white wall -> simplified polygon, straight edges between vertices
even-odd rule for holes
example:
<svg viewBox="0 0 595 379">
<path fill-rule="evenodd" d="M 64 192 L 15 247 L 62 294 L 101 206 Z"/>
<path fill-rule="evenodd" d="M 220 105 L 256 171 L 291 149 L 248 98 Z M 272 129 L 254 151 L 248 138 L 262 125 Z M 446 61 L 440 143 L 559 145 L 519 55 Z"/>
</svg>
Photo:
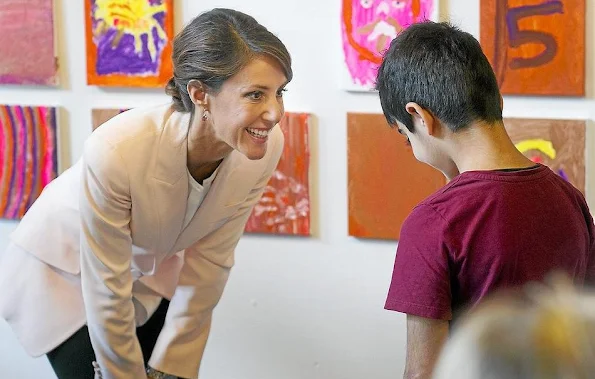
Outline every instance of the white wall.
<svg viewBox="0 0 595 379">
<path fill-rule="evenodd" d="M 176 0 L 177 28 L 202 11 L 215 7 L 230 7 L 252 14 L 286 43 L 294 59 L 294 78 L 286 98 L 286 110 L 312 112 L 317 119 L 312 134 L 312 189 L 314 237 L 308 239 L 247 236 L 238 245 L 236 266 L 222 300 L 215 312 L 215 319 L 202 370 L 201 379 L 384 379 L 400 377 L 404 365 L 405 328 L 403 315 L 382 310 L 392 270 L 396 243 L 353 240 L 347 234 L 346 111 L 381 112 L 377 97 L 370 94 L 349 94 L 340 89 L 339 66 L 341 62 L 340 0 L 250 0 Z M 84 40 L 83 1 L 56 0 L 62 87 L 58 89 L 0 87 L 0 104 L 61 105 L 62 149 L 62 170 L 80 156 L 83 142 L 90 132 L 90 108 L 95 107 L 134 107 L 146 102 L 156 103 L 168 100 L 159 90 L 107 90 L 86 86 Z M 587 45 L 588 99 L 505 98 L 505 116 L 566 118 L 595 120 L 594 80 L 594 40 L 595 0 L 587 0 L 589 21 Z M 26 356 L 4 322 L 0 320 L 0 375 L 4 378 L 54 378 L 45 358 L 31 359 Z M 441 13 L 469 32 L 479 37 L 479 2 L 470 0 L 442 0 Z M 16 223 L 2 221 L 0 225 L 0 255 Z M 595 208 L 595 174 L 590 174 L 588 188 L 591 206 Z M 595 170 L 592 153 L 589 171 Z M 592 132 L 588 143 L 593 146 Z"/>
</svg>

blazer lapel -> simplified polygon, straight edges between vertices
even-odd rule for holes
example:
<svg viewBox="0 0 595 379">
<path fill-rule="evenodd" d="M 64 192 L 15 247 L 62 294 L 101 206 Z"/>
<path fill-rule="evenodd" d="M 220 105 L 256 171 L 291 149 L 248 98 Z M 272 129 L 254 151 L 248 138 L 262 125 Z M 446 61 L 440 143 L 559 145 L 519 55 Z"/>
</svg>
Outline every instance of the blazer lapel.
<svg viewBox="0 0 595 379">
<path fill-rule="evenodd" d="M 175 250 L 178 251 L 186 248 L 202 238 L 219 224 L 223 223 L 236 212 L 246 199 L 248 195 L 262 175 L 264 168 L 261 161 L 251 161 L 237 151 L 233 151 L 222 162 L 216 177 L 202 203 L 188 225 L 183 231 L 175 245 Z"/>
<path fill-rule="evenodd" d="M 154 203 L 153 205 L 157 211 L 158 226 L 156 231 L 157 237 L 155 246 L 158 251 L 166 253 L 170 251 L 181 232 L 187 206 L 188 190 L 187 163 L 187 137 L 190 119 L 190 115 L 177 112 L 173 112 L 166 121 L 159 141 L 152 187 Z"/>
</svg>

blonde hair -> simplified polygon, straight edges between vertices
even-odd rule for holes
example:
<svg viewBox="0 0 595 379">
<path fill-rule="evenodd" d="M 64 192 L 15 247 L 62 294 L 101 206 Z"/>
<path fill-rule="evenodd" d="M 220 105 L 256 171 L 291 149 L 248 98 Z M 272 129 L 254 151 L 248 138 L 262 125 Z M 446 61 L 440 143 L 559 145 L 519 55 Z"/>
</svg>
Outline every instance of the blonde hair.
<svg viewBox="0 0 595 379">
<path fill-rule="evenodd" d="M 551 379 L 557 378 L 572 379 L 595 378 L 595 295 L 586 291 L 578 292 L 566 276 L 555 274 L 547 284 L 529 284 L 517 292 L 510 291 L 498 293 L 486 301 L 462 320 L 445 346 L 434 371 L 434 379 L 476 379 L 480 378 L 497 379 L 526 379 L 530 378 Z"/>
</svg>

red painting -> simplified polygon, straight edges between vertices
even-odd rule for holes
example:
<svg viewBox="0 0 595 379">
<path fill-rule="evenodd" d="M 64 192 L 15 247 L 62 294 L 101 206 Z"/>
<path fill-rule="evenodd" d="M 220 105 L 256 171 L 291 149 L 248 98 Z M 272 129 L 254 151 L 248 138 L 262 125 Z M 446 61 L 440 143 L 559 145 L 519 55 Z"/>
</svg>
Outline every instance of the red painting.
<svg viewBox="0 0 595 379">
<path fill-rule="evenodd" d="M 284 149 L 278 165 L 265 189 L 263 196 L 255 206 L 245 228 L 246 233 L 259 233 L 289 235 L 310 236 L 309 167 L 310 154 L 309 149 L 309 131 L 310 115 L 305 113 L 292 113 L 286 112 L 280 124 L 285 137 Z"/>
<path fill-rule="evenodd" d="M 480 42 L 497 76 L 499 85 L 503 94 L 516 95 L 585 96 L 585 17 L 586 11 L 585 0 L 480 0 Z"/>
<path fill-rule="evenodd" d="M 348 117 L 348 183 L 349 235 L 361 238 L 399 240 L 401 227 L 405 219 L 417 204 L 446 184 L 446 177 L 437 170 L 416 160 L 410 147 L 396 129 L 389 127 L 383 114 L 358 114 L 350 113 Z"/>
</svg>

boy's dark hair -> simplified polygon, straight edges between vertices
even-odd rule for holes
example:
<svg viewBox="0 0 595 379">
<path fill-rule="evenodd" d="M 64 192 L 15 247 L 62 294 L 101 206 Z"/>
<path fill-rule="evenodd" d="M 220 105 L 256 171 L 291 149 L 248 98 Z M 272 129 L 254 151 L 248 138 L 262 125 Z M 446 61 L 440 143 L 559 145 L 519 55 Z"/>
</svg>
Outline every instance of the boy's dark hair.
<svg viewBox="0 0 595 379">
<path fill-rule="evenodd" d="M 378 70 L 376 85 L 384 114 L 389 124 L 393 126 L 399 121 L 406 126 L 409 131 L 414 131 L 411 115 L 404 109 L 407 102 L 414 102 L 430 112 L 455 132 L 478 120 L 493 123 L 502 119 L 499 88 L 494 72 L 478 41 L 471 35 L 446 22 L 423 21 L 410 26 L 401 32 L 391 43 Z"/>
</svg>

